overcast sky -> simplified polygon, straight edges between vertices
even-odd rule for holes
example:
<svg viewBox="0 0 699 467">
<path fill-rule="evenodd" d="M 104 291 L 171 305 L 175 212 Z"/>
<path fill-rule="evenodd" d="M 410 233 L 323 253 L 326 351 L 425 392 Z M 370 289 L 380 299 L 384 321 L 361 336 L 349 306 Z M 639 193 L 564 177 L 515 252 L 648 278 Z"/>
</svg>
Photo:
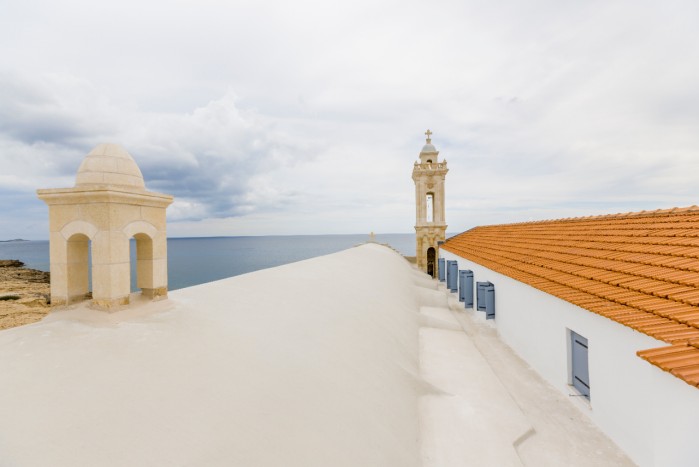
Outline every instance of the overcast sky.
<svg viewBox="0 0 699 467">
<path fill-rule="evenodd" d="M 112 1 L 0 0 L 0 238 L 48 239 L 47 206 L 36 198 L 35 189 L 71 187 L 82 158 L 99 142 L 115 142 L 125 147 L 139 164 L 149 190 L 173 194 L 177 200 L 168 210 L 169 236 L 186 236 L 412 232 L 415 220 L 412 168 L 429 127 L 440 156 L 448 161 L 446 216 L 450 232 L 460 232 L 476 225 L 699 205 L 699 1 L 538 0 L 384 1 Z"/>
</svg>

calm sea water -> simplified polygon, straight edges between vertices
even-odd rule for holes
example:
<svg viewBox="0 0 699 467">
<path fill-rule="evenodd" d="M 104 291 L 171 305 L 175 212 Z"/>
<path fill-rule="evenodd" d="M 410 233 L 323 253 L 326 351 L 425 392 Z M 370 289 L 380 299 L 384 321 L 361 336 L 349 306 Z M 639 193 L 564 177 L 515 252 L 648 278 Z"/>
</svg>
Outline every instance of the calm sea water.
<svg viewBox="0 0 699 467">
<path fill-rule="evenodd" d="M 212 237 L 208 238 L 168 238 L 168 289 L 173 290 L 298 261 L 343 250 L 367 241 L 370 238 L 366 235 L 313 235 L 307 236 Z M 0 242 L 0 259 L 20 259 L 30 268 L 49 271 L 49 241 L 27 241 L 25 242 Z M 415 256 L 415 234 L 376 234 L 376 242 L 387 243 L 405 255 Z M 135 290 L 135 245 L 132 239 L 131 253 L 132 257 L 132 289 Z"/>
</svg>

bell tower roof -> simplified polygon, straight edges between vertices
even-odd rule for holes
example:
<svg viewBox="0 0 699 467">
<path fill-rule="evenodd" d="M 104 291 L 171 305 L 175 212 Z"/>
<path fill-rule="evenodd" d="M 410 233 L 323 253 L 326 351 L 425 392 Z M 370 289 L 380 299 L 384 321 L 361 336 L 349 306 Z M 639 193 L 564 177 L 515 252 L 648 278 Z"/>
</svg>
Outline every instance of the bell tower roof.
<svg viewBox="0 0 699 467">
<path fill-rule="evenodd" d="M 438 152 L 433 144 L 432 144 L 428 142 L 423 147 L 421 151 L 421 153 L 436 153 Z"/>
<path fill-rule="evenodd" d="M 421 151 L 421 154 L 426 153 L 438 153 L 438 152 L 434 146 L 431 141 L 431 135 L 433 134 L 429 129 L 425 132 L 426 138 L 426 143 L 423 147 Z"/>
<path fill-rule="evenodd" d="M 419 156 L 421 163 L 436 163 L 439 152 L 432 143 L 431 138 L 432 133 L 429 129 L 425 132 L 426 138 L 426 142 L 421 151 Z"/>
</svg>

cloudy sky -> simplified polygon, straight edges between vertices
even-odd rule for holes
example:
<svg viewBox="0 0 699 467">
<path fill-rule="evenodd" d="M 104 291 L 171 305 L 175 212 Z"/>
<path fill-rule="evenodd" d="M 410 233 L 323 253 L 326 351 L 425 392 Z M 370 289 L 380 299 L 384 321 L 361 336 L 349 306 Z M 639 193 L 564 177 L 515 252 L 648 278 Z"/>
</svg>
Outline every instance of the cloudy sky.
<svg viewBox="0 0 699 467">
<path fill-rule="evenodd" d="M 449 165 L 446 214 L 450 232 L 458 232 L 476 225 L 694 205 L 699 203 L 699 5 L 698 1 L 579 0 L 350 1 L 112 1 L 0 0 L 0 238 L 48 239 L 47 207 L 34 195 L 37 188 L 71 187 L 81 159 L 99 142 L 119 142 L 136 158 L 150 190 L 173 194 L 177 200 L 168 210 L 170 236 L 248 235 L 412 232 L 415 219 L 412 171 L 428 127 L 434 132 L 433 142 Z"/>
</svg>

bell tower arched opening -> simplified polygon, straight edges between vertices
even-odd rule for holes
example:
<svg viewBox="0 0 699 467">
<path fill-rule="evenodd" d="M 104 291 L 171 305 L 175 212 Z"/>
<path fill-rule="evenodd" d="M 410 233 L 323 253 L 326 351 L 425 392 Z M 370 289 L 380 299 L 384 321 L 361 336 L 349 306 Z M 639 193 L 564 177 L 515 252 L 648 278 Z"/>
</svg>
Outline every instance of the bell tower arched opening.
<svg viewBox="0 0 699 467">
<path fill-rule="evenodd" d="M 435 266 L 436 260 L 436 253 L 434 247 L 429 247 L 426 254 L 427 260 L 427 271 L 426 269 L 427 274 L 433 277 L 436 277 L 436 270 Z"/>
</svg>

